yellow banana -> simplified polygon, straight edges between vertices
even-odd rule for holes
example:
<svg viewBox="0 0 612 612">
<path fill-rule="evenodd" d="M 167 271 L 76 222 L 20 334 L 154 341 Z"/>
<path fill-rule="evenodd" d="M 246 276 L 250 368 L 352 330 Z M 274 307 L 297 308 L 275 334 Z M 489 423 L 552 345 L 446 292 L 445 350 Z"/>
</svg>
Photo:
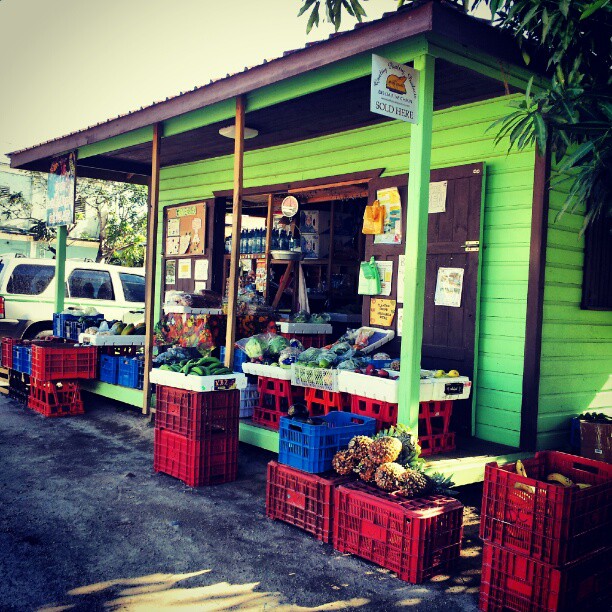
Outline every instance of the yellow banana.
<svg viewBox="0 0 612 612">
<path fill-rule="evenodd" d="M 566 487 L 571 487 L 574 483 L 570 479 L 563 475 L 558 473 L 552 473 L 547 475 L 547 481 L 552 482 L 556 482 Z"/>
<path fill-rule="evenodd" d="M 515 489 L 523 491 L 530 494 L 535 494 L 535 487 L 524 483 L 519 482 L 515 482 L 514 487 Z"/>
<path fill-rule="evenodd" d="M 521 460 L 517 460 L 516 465 L 516 473 L 524 477 L 528 477 L 526 470 Z"/>
<path fill-rule="evenodd" d="M 585 483 L 576 483 L 576 486 L 580 489 L 586 489 L 591 487 L 592 485 Z"/>
</svg>

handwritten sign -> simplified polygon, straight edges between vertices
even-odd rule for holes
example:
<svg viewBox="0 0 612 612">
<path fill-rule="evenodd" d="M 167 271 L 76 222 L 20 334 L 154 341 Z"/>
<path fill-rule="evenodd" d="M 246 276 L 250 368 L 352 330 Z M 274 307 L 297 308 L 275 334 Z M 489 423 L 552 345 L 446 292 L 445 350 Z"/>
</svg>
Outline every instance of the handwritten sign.
<svg viewBox="0 0 612 612">
<path fill-rule="evenodd" d="M 396 310 L 396 300 L 372 298 L 370 302 L 370 325 L 378 325 L 386 327 L 390 327 L 392 325 Z"/>
</svg>

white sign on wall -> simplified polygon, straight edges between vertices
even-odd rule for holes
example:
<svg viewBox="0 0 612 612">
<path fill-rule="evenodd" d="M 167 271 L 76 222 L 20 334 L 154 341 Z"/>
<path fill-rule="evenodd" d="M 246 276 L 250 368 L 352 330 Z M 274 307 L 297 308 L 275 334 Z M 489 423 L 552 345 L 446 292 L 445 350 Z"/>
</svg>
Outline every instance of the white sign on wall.
<svg viewBox="0 0 612 612">
<path fill-rule="evenodd" d="M 408 66 L 394 62 L 373 53 L 372 58 L 371 93 L 371 112 L 412 123 L 418 123 L 418 94 L 419 72 Z"/>
</svg>

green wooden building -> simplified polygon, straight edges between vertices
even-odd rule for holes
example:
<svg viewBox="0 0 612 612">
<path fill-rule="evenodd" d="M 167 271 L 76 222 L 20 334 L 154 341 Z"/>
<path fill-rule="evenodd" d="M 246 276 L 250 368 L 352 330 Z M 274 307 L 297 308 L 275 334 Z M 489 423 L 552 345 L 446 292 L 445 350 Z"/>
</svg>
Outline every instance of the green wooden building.
<svg viewBox="0 0 612 612">
<path fill-rule="evenodd" d="M 608 309 L 584 309 L 583 280 L 587 265 L 597 266 L 597 257 L 585 261 L 585 238 L 578 236 L 584 211 L 555 220 L 564 196 L 560 190 L 547 188 L 551 179 L 550 156 L 531 149 L 508 152 L 507 141 L 495 146 L 491 123 L 509 113 L 509 102 L 521 96 L 529 79 L 541 84 L 545 73 L 526 70 L 514 41 L 485 23 L 435 1 L 398 12 L 168 100 L 62 138 L 11 154 L 12 167 L 45 170 L 53 157 L 76 149 L 79 175 L 151 184 L 152 208 L 159 215 L 153 307 L 158 314 L 163 292 L 163 214 L 166 206 L 206 201 L 212 219 L 225 218 L 226 202 L 235 188 L 235 143 L 219 135 L 219 129 L 240 121 L 236 110 L 244 103 L 246 126 L 258 129 L 257 137 L 244 141 L 242 199 L 336 185 L 364 185 L 371 197 L 378 186 L 398 185 L 408 203 L 401 251 L 406 257 L 404 292 L 400 421 L 416 426 L 418 410 L 418 373 L 422 346 L 428 343 L 426 262 L 435 255 L 441 265 L 471 265 L 472 308 L 461 322 L 437 324 L 436 330 L 465 328 L 464 348 L 474 386 L 468 428 L 474 440 L 505 445 L 475 452 L 480 459 L 446 459 L 439 465 L 456 474 L 459 484 L 475 480 L 482 474 L 482 459 L 545 448 L 564 448 L 568 442 L 570 418 L 586 410 L 612 410 L 612 316 Z M 420 70 L 419 124 L 413 125 L 371 113 L 369 106 L 372 53 Z M 435 254 L 428 251 L 428 183 L 447 180 L 449 202 L 464 209 L 465 217 L 456 216 L 453 232 L 476 247 L 448 254 L 440 245 Z M 241 439 L 274 450 L 277 434 L 249 425 L 242 426 Z M 223 254 L 223 234 L 213 228 L 210 234 L 212 249 Z M 208 286 L 219 288 L 220 279 L 213 273 Z M 99 386 L 99 392 L 117 395 Z M 430 218 L 429 244 L 433 237 Z"/>
</svg>

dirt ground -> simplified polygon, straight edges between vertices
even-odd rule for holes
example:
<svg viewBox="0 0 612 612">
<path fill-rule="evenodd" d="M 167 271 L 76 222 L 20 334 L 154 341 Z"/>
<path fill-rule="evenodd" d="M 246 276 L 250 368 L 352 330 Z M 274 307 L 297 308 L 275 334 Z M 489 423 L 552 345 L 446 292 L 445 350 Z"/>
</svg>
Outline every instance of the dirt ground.
<svg viewBox="0 0 612 612">
<path fill-rule="evenodd" d="M 404 584 L 390 572 L 361 559 L 337 552 L 294 527 L 265 517 L 266 464 L 274 455 L 241 443 L 238 480 L 230 484 L 193 490 L 171 477 L 152 472 L 153 428 L 146 417 L 123 405 L 86 395 L 87 415 L 48 420 L 5 396 L 0 396 L 0 610 L 289 610 L 392 610 L 396 609 L 461 611 L 476 610 L 481 564 L 477 509 L 482 487 L 463 487 L 458 498 L 466 505 L 464 545 L 460 563 L 452 575 L 442 575 L 423 585 Z"/>
</svg>

